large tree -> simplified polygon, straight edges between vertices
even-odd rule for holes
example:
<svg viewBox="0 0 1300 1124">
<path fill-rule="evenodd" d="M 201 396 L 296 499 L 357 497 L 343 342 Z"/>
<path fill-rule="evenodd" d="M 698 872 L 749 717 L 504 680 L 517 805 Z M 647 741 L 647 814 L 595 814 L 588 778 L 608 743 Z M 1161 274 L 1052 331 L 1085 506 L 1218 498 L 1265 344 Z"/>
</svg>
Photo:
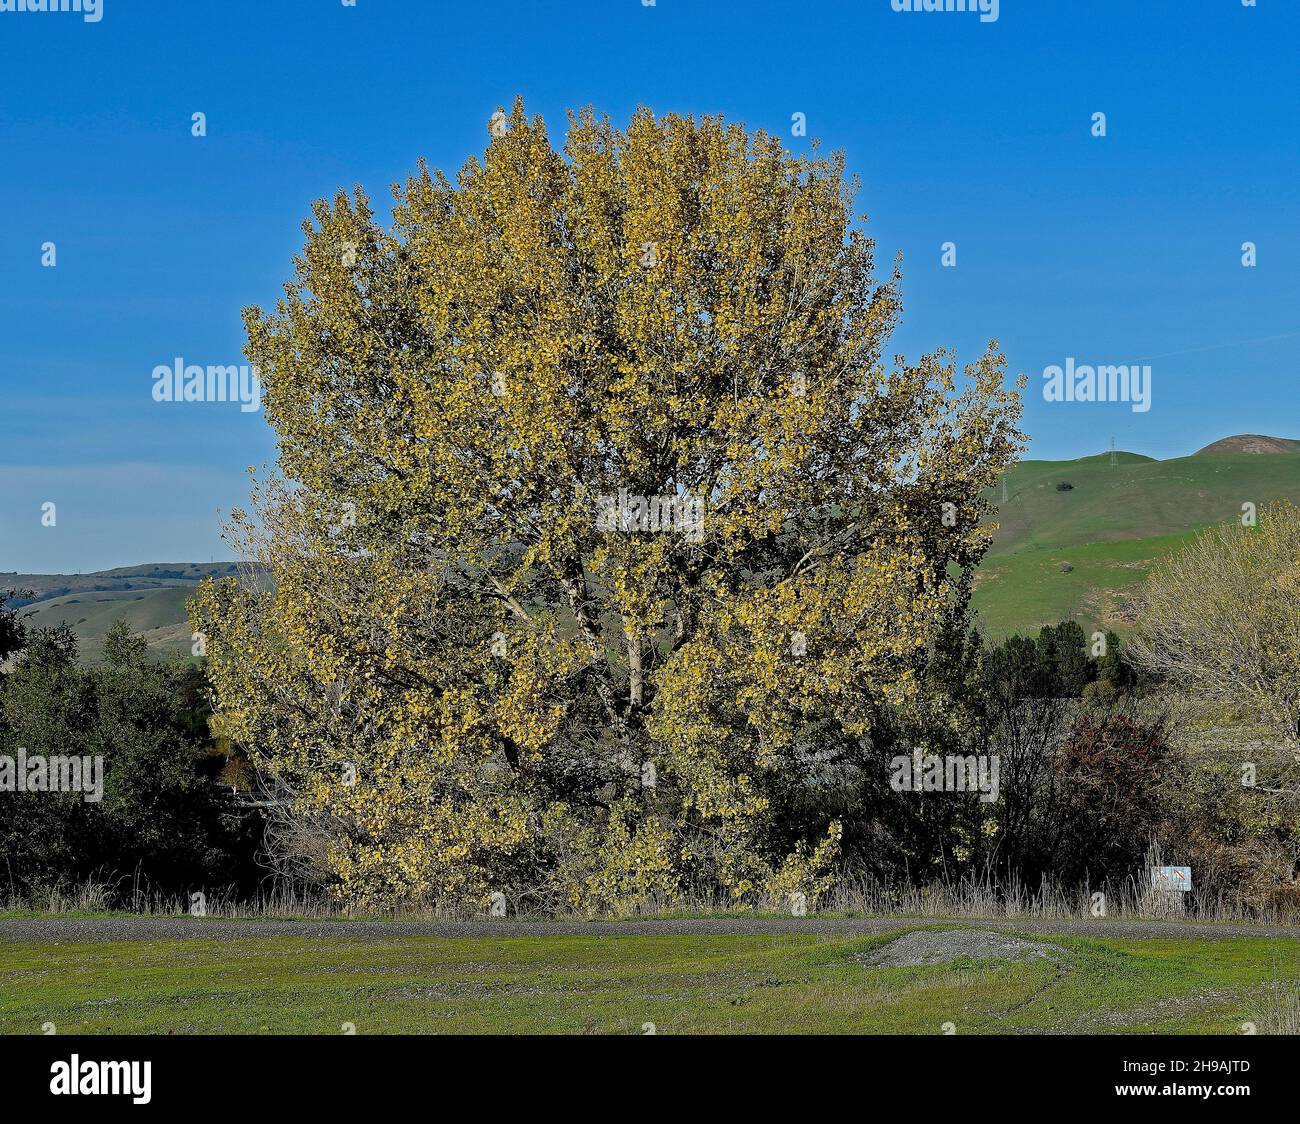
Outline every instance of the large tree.
<svg viewBox="0 0 1300 1124">
<path fill-rule="evenodd" d="M 588 112 L 572 117 L 563 154 L 519 102 L 496 118 L 486 151 L 451 180 L 424 167 L 396 189 L 391 226 L 384 229 L 361 190 L 315 205 L 294 277 L 274 312 L 247 311 L 248 353 L 263 374 L 267 417 L 279 433 L 280 465 L 255 487 L 255 517 L 235 516 L 240 545 L 274 580 L 208 586 L 195 605 L 223 728 L 245 745 L 284 803 L 297 847 L 326 869 L 345 898 L 365 905 L 426 896 L 606 908 L 697 890 L 750 901 L 762 893 L 815 892 L 840 830 L 835 823 L 793 840 L 778 815 L 826 739 L 866 739 L 882 706 L 909 706 L 931 641 L 965 606 L 971 571 L 987 546 L 985 491 L 1020 449 L 1019 403 L 995 344 L 960 377 L 946 352 L 887 365 L 882 350 L 900 314 L 898 273 L 879 283 L 839 157 L 792 157 L 777 138 L 719 119 L 635 114 L 626 133 Z"/>
</svg>

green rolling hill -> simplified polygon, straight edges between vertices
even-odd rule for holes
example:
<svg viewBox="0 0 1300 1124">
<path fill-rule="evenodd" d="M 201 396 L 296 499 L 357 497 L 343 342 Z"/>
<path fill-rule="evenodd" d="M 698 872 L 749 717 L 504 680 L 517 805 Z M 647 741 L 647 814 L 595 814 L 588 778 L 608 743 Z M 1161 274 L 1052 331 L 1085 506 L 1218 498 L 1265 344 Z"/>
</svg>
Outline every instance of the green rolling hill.
<svg viewBox="0 0 1300 1124">
<path fill-rule="evenodd" d="M 182 588 L 164 588 L 141 591 L 75 593 L 38 602 L 30 606 L 24 616 L 29 628 L 41 628 L 67 623 L 82 640 L 84 655 L 93 660 L 96 656 L 100 640 L 116 620 L 125 620 L 135 632 L 143 634 L 152 648 L 162 655 L 188 655 L 191 644 L 185 605 L 193 590 Z"/>
<path fill-rule="evenodd" d="M 1141 585 L 1152 562 L 1181 547 L 1199 528 L 1240 518 L 1245 503 L 1262 504 L 1284 498 L 1300 501 L 1300 441 L 1246 435 L 1222 440 L 1190 456 L 1161 461 L 1131 453 L 1102 454 L 1071 461 L 1023 461 L 1010 470 L 991 497 L 997 506 L 999 527 L 991 550 L 977 575 L 974 603 L 987 634 L 996 638 L 1068 619 L 1077 620 L 1088 631 L 1111 628 L 1123 633 L 1140 603 Z"/>
<path fill-rule="evenodd" d="M 974 603 L 982 629 L 993 639 L 1074 618 L 1088 631 L 1129 628 L 1141 600 L 1143 582 L 1151 563 L 1179 548 L 1200 528 L 1241 517 L 1243 503 L 1261 505 L 1281 497 L 1300 501 L 1300 441 L 1243 434 L 1218 441 L 1190 456 L 1161 461 L 1130 452 L 1107 453 L 1069 461 L 1026 460 L 1011 468 L 991 497 L 998 509 L 998 527 L 992 548 L 976 576 Z M 66 623 L 81 637 L 85 659 L 96 660 L 103 635 L 119 618 L 144 635 L 160 658 L 189 657 L 191 641 L 184 604 L 202 578 L 235 574 L 235 564 L 158 563 L 78 575 L 0 574 L 0 589 L 29 589 L 30 595 L 17 601 L 32 628 Z"/>
<path fill-rule="evenodd" d="M 67 624 L 81 640 L 83 658 L 92 662 L 98 659 L 103 636 L 116 620 L 125 620 L 135 632 L 142 634 L 159 658 L 190 657 L 191 639 L 185 604 L 202 578 L 236 574 L 235 563 L 157 563 L 82 574 L 48 574 L 0 573 L 0 589 L 21 591 L 14 601 L 29 628 L 41 628 Z"/>
</svg>

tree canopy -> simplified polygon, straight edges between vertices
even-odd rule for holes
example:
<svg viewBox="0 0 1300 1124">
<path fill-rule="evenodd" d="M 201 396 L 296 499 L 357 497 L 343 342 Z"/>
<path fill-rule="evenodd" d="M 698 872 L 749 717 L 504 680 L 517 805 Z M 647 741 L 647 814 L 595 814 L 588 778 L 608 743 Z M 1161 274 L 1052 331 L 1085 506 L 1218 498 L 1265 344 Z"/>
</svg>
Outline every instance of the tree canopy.
<svg viewBox="0 0 1300 1124">
<path fill-rule="evenodd" d="M 900 314 L 899 271 L 880 282 L 840 156 L 791 156 L 778 138 L 718 119 L 636 113 L 625 132 L 589 111 L 571 116 L 562 153 L 518 101 L 454 180 L 423 166 L 395 190 L 391 225 L 384 228 L 361 189 L 314 205 L 294 274 L 275 310 L 247 310 L 248 355 L 261 368 L 267 416 L 279 435 L 279 467 L 256 483 L 253 514 L 236 513 L 234 535 L 244 555 L 267 566 L 271 582 L 207 584 L 194 606 L 194 628 L 204 636 L 220 729 L 242 743 L 284 802 L 296 845 L 351 902 L 374 904 L 428 897 L 609 909 L 701 890 L 744 902 L 763 894 L 816 893 L 840 835 L 836 822 L 792 835 L 781 816 L 822 740 L 867 739 L 883 707 L 908 708 L 933 639 L 964 612 L 972 571 L 988 544 L 986 491 L 1020 450 L 1019 402 L 996 346 L 959 374 L 947 353 L 887 361 L 883 350 Z"/>
</svg>

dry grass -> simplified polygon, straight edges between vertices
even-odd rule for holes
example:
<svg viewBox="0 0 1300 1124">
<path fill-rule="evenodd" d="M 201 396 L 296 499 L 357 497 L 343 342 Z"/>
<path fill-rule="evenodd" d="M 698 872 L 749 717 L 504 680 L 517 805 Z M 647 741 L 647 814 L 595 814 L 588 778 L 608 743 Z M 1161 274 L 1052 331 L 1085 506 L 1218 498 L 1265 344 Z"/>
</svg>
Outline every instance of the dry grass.
<svg viewBox="0 0 1300 1124">
<path fill-rule="evenodd" d="M 1298 925 L 1300 917 L 1294 910 L 1261 910 L 1198 891 L 1172 895 L 1153 890 L 1145 876 L 1134 875 L 1118 883 L 1067 888 L 1046 879 L 1034 889 L 1014 878 L 998 882 L 978 877 L 919 885 L 890 885 L 867 879 L 843 879 L 815 903 L 808 902 L 808 914 L 959 919 L 1082 918 L 1095 917 L 1197 921 L 1267 925 Z M 248 899 L 220 889 L 204 889 L 203 915 L 217 917 L 315 918 L 362 918 L 422 920 L 464 920 L 485 915 L 462 902 L 432 901 L 411 903 L 385 912 L 359 913 L 319 891 L 281 885 Z M 0 910 L 61 914 L 119 912 L 146 915 L 184 915 L 193 912 L 189 897 L 163 894 L 130 878 L 109 876 L 73 884 L 59 884 L 25 896 L 0 896 Z M 722 896 L 692 895 L 672 901 L 650 899 L 630 904 L 618 916 L 629 918 L 790 914 L 790 901 L 769 899 L 742 910 Z M 556 913 L 512 905 L 508 916 L 519 918 L 589 917 L 574 911 Z"/>
<path fill-rule="evenodd" d="M 1300 985 L 1293 980 L 1272 979 L 1261 992 L 1262 1001 L 1256 1021 L 1256 1032 L 1260 1034 L 1300 1036 Z"/>
</svg>

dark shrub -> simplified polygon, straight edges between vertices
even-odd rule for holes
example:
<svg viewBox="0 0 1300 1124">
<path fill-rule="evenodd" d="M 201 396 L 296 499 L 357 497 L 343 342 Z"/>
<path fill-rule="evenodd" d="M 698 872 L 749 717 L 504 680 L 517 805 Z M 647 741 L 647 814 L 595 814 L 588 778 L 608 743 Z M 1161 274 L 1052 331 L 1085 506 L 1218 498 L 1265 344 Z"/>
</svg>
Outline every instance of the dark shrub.
<svg viewBox="0 0 1300 1124">
<path fill-rule="evenodd" d="M 104 641 L 105 664 L 91 668 L 79 664 L 77 638 L 65 627 L 34 632 L 14 668 L 0 679 L 0 754 L 15 758 L 20 747 L 30 755 L 103 758 L 103 797 L 89 803 L 80 792 L 0 792 L 0 847 L 7 860 L 4 891 L 20 896 L 55 883 L 70 884 L 107 873 L 141 880 L 155 891 L 176 895 L 203 888 L 232 887 L 246 894 L 255 888 L 260 872 L 255 860 L 260 840 L 260 818 L 216 782 L 225 760 L 212 746 L 202 671 L 184 664 L 165 665 L 149 661 L 143 640 L 116 626 Z"/>
</svg>

